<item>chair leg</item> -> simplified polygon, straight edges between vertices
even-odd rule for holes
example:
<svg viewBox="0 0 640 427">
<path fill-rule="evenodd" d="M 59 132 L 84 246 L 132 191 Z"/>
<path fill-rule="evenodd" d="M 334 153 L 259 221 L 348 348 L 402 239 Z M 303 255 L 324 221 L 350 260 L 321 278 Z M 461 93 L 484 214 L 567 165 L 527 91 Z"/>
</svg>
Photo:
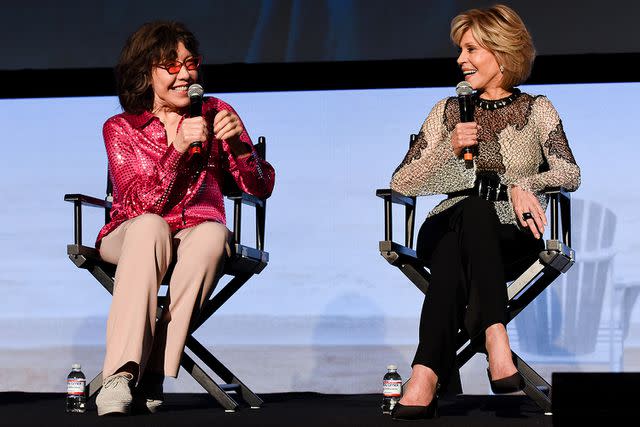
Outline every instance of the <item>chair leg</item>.
<svg viewBox="0 0 640 427">
<path fill-rule="evenodd" d="M 90 382 L 90 383 L 85 386 L 85 395 L 87 400 L 94 396 L 99 391 L 102 386 L 103 380 L 103 375 L 102 370 L 100 373 L 93 378 Z"/>
<path fill-rule="evenodd" d="M 227 411 L 233 411 L 239 404 L 229 396 L 227 392 L 235 391 L 241 399 L 253 409 L 259 408 L 263 402 L 260 398 L 243 383 L 201 344 L 191 334 L 203 324 L 251 278 L 254 274 L 248 273 L 237 275 L 218 292 L 205 303 L 199 316 L 192 326 L 186 341 L 185 346 L 210 369 L 226 383 L 220 385 L 213 381 L 184 351 L 182 365 Z"/>
<path fill-rule="evenodd" d="M 186 352 L 183 352 L 181 360 L 181 366 L 206 390 L 225 410 L 225 412 L 234 412 L 239 405 L 236 401 L 229 396 L 226 391 L 208 376 L 206 372 L 202 370 Z"/>
<path fill-rule="evenodd" d="M 230 387 L 220 386 L 212 379 L 195 362 L 186 352 L 183 352 L 181 363 L 182 367 L 228 412 L 233 412 L 240 405 L 228 395 L 227 391 L 237 391 L 241 398 L 253 408 L 259 408 L 263 401 L 257 396 L 227 369 L 198 342 L 193 338 L 193 343 L 188 347 L 202 360 L 219 376 L 230 385 Z M 85 387 L 85 393 L 87 400 L 95 396 L 102 386 L 103 380 L 103 373 L 99 372 Z"/>
<path fill-rule="evenodd" d="M 187 337 L 186 346 L 216 374 L 227 384 L 229 389 L 237 392 L 241 399 L 249 405 L 253 409 L 257 409 L 262 405 L 263 401 L 227 368 L 216 358 L 200 343 L 192 336 Z"/>
<path fill-rule="evenodd" d="M 514 352 L 512 352 L 516 367 L 525 380 L 525 384 L 524 393 L 532 399 L 540 408 L 546 412 L 551 412 L 551 385 L 525 362 Z"/>
<path fill-rule="evenodd" d="M 229 396 L 228 391 L 236 391 L 241 399 L 253 408 L 259 408 L 264 402 L 244 384 L 193 337 L 189 335 L 186 346 L 227 384 L 218 385 L 184 350 L 180 364 L 227 412 L 234 412 L 239 405 L 236 401 Z M 255 274 L 248 273 L 235 276 L 230 282 L 205 304 L 200 317 L 192 327 L 191 333 L 200 326 Z M 100 265 L 93 264 L 85 267 L 111 295 L 113 293 L 114 272 L 108 272 Z M 85 394 L 88 399 L 96 395 L 102 386 L 103 375 L 101 371 L 85 388 Z M 157 313 L 157 318 L 161 316 L 164 297 L 160 296 Z"/>
<path fill-rule="evenodd" d="M 508 323 L 563 272 L 565 272 L 568 258 L 564 250 L 555 255 L 547 250 L 544 255 L 551 258 L 542 261 L 538 260 L 515 281 L 508 286 Z M 400 269 L 411 281 L 419 289 L 426 294 L 430 280 L 430 275 L 414 256 L 405 254 L 409 249 L 393 250 L 395 244 L 384 241 L 381 245 L 381 255 L 392 265 Z M 551 385 L 513 352 L 514 359 L 518 370 L 525 380 L 524 392 L 542 409 L 546 412 L 551 412 Z M 459 369 L 475 355 L 479 337 L 471 340 L 465 332 L 461 331 L 457 334 L 456 341 L 459 350 L 456 356 L 456 368 L 445 391 L 449 393 L 462 393 L 462 386 L 459 375 Z M 555 259 L 563 256 L 565 261 L 560 262 Z"/>
<path fill-rule="evenodd" d="M 461 378 L 459 369 L 455 368 L 451 373 L 448 385 L 444 389 L 444 394 L 447 395 L 455 396 L 463 393 L 462 386 Z"/>
<path fill-rule="evenodd" d="M 192 326 L 191 331 L 192 333 L 205 322 L 225 303 L 254 275 L 252 274 L 247 274 L 243 275 L 237 275 L 232 279 L 203 305 L 199 317 Z"/>
<path fill-rule="evenodd" d="M 425 294 L 426 294 L 429 285 L 429 281 L 430 277 L 426 271 L 421 267 L 417 267 L 411 264 L 407 263 L 398 267 L 411 281 L 417 287 Z"/>
<path fill-rule="evenodd" d="M 540 408 L 546 412 L 551 412 L 551 385 L 543 378 L 529 365 L 514 352 L 512 351 L 514 362 L 519 372 L 525 380 L 525 384 L 524 393 L 532 399 Z M 459 375 L 459 369 L 467 363 L 476 353 L 474 343 L 478 338 L 467 342 L 458 353 L 456 357 L 456 368 Z M 467 335 L 459 331 L 458 339 L 463 340 L 468 339 Z M 455 388 L 455 383 L 452 384 Z"/>
</svg>

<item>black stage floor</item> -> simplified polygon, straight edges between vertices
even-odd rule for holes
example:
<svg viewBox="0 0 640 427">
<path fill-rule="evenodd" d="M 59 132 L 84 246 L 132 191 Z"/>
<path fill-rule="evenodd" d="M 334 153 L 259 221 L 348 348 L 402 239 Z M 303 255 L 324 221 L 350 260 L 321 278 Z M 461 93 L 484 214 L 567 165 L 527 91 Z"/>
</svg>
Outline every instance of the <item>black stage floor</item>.
<svg viewBox="0 0 640 427">
<path fill-rule="evenodd" d="M 253 410 L 243 406 L 234 413 L 225 413 L 208 394 L 168 394 L 163 411 L 152 415 L 140 414 L 124 417 L 98 417 L 93 401 L 85 414 L 66 414 L 64 408 L 64 394 L 52 393 L 36 393 L 6 392 L 0 394 L 0 426 L 154 426 L 222 426 L 226 427 L 241 426 L 313 427 L 317 426 L 338 427 L 418 425 L 443 426 L 552 426 L 552 416 L 547 416 L 527 397 L 522 395 L 494 396 L 465 395 L 440 401 L 440 415 L 439 419 L 407 422 L 395 422 L 387 415 L 382 415 L 380 408 L 380 395 L 367 394 L 361 395 L 332 395 L 313 393 L 284 393 L 259 395 L 265 402 L 262 408 Z"/>
</svg>

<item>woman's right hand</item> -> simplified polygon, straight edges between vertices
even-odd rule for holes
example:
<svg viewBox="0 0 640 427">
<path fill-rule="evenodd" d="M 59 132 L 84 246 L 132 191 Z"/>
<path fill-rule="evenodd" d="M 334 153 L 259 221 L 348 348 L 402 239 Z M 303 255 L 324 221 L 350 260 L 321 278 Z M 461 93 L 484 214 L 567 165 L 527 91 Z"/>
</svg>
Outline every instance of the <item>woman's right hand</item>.
<svg viewBox="0 0 640 427">
<path fill-rule="evenodd" d="M 456 125 L 452 133 L 451 142 L 454 154 L 458 157 L 460 157 L 464 148 L 477 145 L 478 141 L 477 138 L 480 127 L 476 122 L 461 122 Z"/>
<path fill-rule="evenodd" d="M 536 196 L 532 193 L 523 189 L 515 184 L 510 187 L 511 200 L 514 212 L 521 226 L 525 228 L 529 228 L 531 232 L 537 239 L 541 238 L 544 232 L 544 228 L 547 224 L 545 212 L 542 208 Z"/>
<path fill-rule="evenodd" d="M 186 152 L 189 148 L 190 144 L 197 141 L 203 142 L 207 141 L 208 135 L 208 128 L 207 123 L 204 117 L 200 116 L 199 117 L 185 118 L 182 123 L 173 144 L 176 150 L 182 153 Z"/>
</svg>

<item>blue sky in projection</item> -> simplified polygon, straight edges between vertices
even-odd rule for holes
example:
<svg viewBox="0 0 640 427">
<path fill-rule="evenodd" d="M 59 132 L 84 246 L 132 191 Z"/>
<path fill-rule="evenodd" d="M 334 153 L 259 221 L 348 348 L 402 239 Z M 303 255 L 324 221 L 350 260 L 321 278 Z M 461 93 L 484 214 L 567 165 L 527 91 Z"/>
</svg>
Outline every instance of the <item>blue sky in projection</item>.
<svg viewBox="0 0 640 427">
<path fill-rule="evenodd" d="M 248 291 L 236 296 L 220 310 L 228 314 L 399 316 L 418 313 L 421 303 L 413 287 L 378 255 L 377 243 L 383 236 L 383 209 L 381 200 L 374 196 L 375 189 L 387 187 L 390 175 L 406 152 L 409 134 L 417 131 L 436 100 L 453 94 L 453 88 L 421 89 L 215 94 L 233 105 L 244 120 L 252 139 L 265 134 L 268 142 L 267 157 L 277 170 L 276 188 L 268 205 L 266 246 L 272 261 Z M 82 193 L 103 197 L 106 167 L 101 128 L 106 118 L 120 111 L 116 97 L 0 100 L 0 123 L 5 132 L 0 167 L 0 224 L 0 285 L 3 292 L 1 318 L 106 316 L 110 297 L 89 274 L 76 268 L 66 257 L 66 245 L 72 241 L 73 205 L 63 202 L 64 193 Z M 635 265 L 640 249 L 635 232 L 640 227 L 639 198 L 635 185 L 637 135 L 629 131 L 625 115 L 632 110 L 640 92 L 640 83 L 579 85 L 523 86 L 525 92 L 546 94 L 559 111 L 576 158 L 582 168 L 583 184 L 574 197 L 607 205 L 617 215 L 614 279 L 628 281 L 640 279 Z M 101 212 L 86 210 L 85 242 L 93 243 L 102 220 Z M 439 197 L 420 198 L 417 215 L 420 222 Z"/>
</svg>

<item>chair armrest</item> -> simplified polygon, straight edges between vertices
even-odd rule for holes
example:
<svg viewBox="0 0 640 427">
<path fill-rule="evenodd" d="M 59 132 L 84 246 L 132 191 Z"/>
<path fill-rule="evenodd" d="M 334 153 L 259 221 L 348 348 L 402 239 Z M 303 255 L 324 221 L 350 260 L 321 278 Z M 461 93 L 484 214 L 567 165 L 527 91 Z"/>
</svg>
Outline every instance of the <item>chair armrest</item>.
<svg viewBox="0 0 640 427">
<path fill-rule="evenodd" d="M 82 247 L 82 205 L 93 207 L 99 207 L 105 209 L 105 219 L 108 220 L 108 213 L 112 205 L 111 201 L 101 199 L 81 194 L 65 194 L 63 200 L 74 203 L 74 244 Z"/>
<path fill-rule="evenodd" d="M 566 246 L 571 247 L 571 199 L 570 192 L 562 187 L 547 188 L 543 193 L 549 196 L 550 200 L 550 216 L 551 226 L 550 228 L 551 240 L 558 240 L 560 225 L 562 228 L 562 240 Z"/>
<path fill-rule="evenodd" d="M 377 189 L 375 195 L 385 200 L 389 200 L 393 203 L 400 204 L 406 206 L 415 206 L 416 201 L 416 197 L 407 196 L 397 192 L 391 189 Z"/>
<path fill-rule="evenodd" d="M 393 242 L 393 223 L 392 207 L 393 203 L 405 206 L 405 246 L 411 250 L 413 246 L 413 241 L 415 221 L 415 217 L 416 197 L 412 196 L 407 196 L 390 189 L 376 189 L 376 196 L 380 197 L 384 200 L 385 218 L 385 241 L 389 242 Z"/>
<path fill-rule="evenodd" d="M 264 207 L 266 203 L 266 199 L 260 198 L 244 192 L 235 193 L 225 196 L 230 200 L 240 200 L 242 203 L 256 207 L 259 206 Z"/>
<path fill-rule="evenodd" d="M 86 206 L 101 207 L 106 209 L 110 209 L 113 204 L 109 201 L 81 194 L 65 194 L 64 199 L 66 201 L 75 203 L 79 203 Z"/>
<path fill-rule="evenodd" d="M 392 204 L 399 204 L 405 206 L 406 213 L 405 218 L 405 246 L 411 250 L 413 247 L 413 241 L 415 222 L 415 217 L 416 197 L 403 195 L 391 189 L 376 189 L 376 196 L 382 198 L 385 202 L 385 241 L 389 242 L 393 241 L 392 220 Z M 551 187 L 542 192 L 551 198 L 551 226 L 550 228 L 552 240 L 558 240 L 560 224 L 562 226 L 563 238 L 564 244 L 570 248 L 571 244 L 571 208 L 570 203 L 571 199 L 570 192 L 562 187 Z"/>
<path fill-rule="evenodd" d="M 547 194 L 560 194 L 564 197 L 566 197 L 570 198 L 570 193 L 566 188 L 559 186 L 561 187 L 550 187 L 546 188 L 543 192 Z"/>
<path fill-rule="evenodd" d="M 246 204 L 254 207 L 256 214 L 256 249 L 260 251 L 264 251 L 266 212 L 266 199 L 255 196 L 242 191 L 238 191 L 227 194 L 226 197 L 234 202 L 234 208 L 233 231 L 236 244 L 240 245 L 241 241 L 242 209 L 242 204 Z"/>
</svg>

